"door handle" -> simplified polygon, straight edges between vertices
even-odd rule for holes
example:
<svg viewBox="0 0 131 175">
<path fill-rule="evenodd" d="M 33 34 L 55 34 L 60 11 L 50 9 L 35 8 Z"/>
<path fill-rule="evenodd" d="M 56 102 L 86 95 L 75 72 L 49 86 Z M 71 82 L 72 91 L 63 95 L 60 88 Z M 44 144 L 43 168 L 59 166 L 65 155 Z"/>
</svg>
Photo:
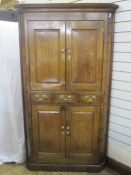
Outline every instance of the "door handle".
<svg viewBox="0 0 131 175">
<path fill-rule="evenodd" d="M 71 133 L 70 128 L 70 121 L 68 119 L 66 122 L 66 134 L 68 137 Z"/>
<path fill-rule="evenodd" d="M 71 134 L 69 130 L 67 132 L 66 130 L 66 135 L 69 136 Z"/>
<path fill-rule="evenodd" d="M 69 49 L 67 49 L 67 60 L 70 61 L 71 57 L 71 50 Z"/>
<path fill-rule="evenodd" d="M 70 126 L 68 126 L 67 125 L 66 130 L 70 130 Z"/>
<path fill-rule="evenodd" d="M 65 52 L 65 49 L 61 49 L 60 52 Z"/>
</svg>

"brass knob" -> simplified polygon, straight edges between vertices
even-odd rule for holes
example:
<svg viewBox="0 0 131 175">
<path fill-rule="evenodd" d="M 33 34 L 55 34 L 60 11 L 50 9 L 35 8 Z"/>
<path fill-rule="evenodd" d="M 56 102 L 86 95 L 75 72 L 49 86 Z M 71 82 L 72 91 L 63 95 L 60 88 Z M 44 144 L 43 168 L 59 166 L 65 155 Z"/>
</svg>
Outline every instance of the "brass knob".
<svg viewBox="0 0 131 175">
<path fill-rule="evenodd" d="M 39 97 L 41 98 L 37 98 L 38 101 L 43 101 L 43 98 Z"/>
<path fill-rule="evenodd" d="M 62 131 L 64 129 L 66 128 L 63 126 L 61 126 Z"/>
<path fill-rule="evenodd" d="M 71 97 L 71 95 L 66 96 L 70 99 Z"/>
<path fill-rule="evenodd" d="M 96 99 L 96 96 L 93 96 L 93 99 Z"/>
<path fill-rule="evenodd" d="M 65 52 L 65 49 L 62 49 L 59 51 L 64 52 Z"/>
<path fill-rule="evenodd" d="M 70 127 L 68 126 L 65 128 L 68 130 L 70 130 Z"/>
<path fill-rule="evenodd" d="M 67 60 L 70 61 L 71 59 L 71 50 L 69 49 L 67 49 L 67 55 L 68 53 L 67 58 Z"/>
<path fill-rule="evenodd" d="M 93 102 L 95 100 L 93 98 L 89 98 L 88 101 L 89 102 Z"/>
<path fill-rule="evenodd" d="M 86 98 L 87 103 L 88 102 L 93 102 L 96 98 L 96 96 L 95 95 L 91 96 L 90 95 L 85 95 L 84 98 Z"/>
<path fill-rule="evenodd" d="M 61 131 L 62 129 L 61 134 L 64 135 L 65 135 L 65 126 L 61 126 Z"/>
<path fill-rule="evenodd" d="M 70 134 L 70 131 L 66 131 L 66 133 L 69 137 Z"/>
</svg>

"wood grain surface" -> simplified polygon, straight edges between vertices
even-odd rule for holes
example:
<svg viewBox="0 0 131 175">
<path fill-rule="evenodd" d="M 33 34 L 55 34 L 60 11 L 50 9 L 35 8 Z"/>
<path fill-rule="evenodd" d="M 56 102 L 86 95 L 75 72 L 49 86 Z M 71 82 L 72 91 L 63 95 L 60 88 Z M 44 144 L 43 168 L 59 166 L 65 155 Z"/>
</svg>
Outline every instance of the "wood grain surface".
<svg viewBox="0 0 131 175">
<path fill-rule="evenodd" d="M 57 4 L 55 5 L 20 5 L 24 12 L 20 16 L 21 59 L 21 64 L 22 70 L 25 113 L 25 118 L 27 137 L 27 160 L 29 169 L 41 168 L 50 170 L 50 167 L 55 168 L 51 170 L 62 170 L 63 167 L 67 170 L 79 170 L 84 171 L 96 168 L 97 171 L 104 166 L 107 140 L 108 114 L 109 91 L 110 87 L 111 71 L 113 23 L 114 13 L 116 6 L 112 4 L 85 4 L 85 6 L 82 4 Z"/>
</svg>

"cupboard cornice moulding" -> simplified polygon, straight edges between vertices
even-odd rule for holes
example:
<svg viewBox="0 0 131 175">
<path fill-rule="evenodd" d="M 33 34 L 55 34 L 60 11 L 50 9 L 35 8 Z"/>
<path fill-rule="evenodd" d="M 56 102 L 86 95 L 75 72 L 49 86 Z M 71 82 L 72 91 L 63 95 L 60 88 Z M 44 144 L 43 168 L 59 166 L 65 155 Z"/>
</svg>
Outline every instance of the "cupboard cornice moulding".
<svg viewBox="0 0 131 175">
<path fill-rule="evenodd" d="M 25 12 L 36 12 L 53 11 L 72 11 L 79 12 L 83 11 L 90 12 L 115 12 L 115 11 L 118 7 L 118 5 L 110 3 L 58 3 L 54 4 L 48 3 L 50 4 L 19 4 L 17 7 L 20 13 Z"/>
</svg>

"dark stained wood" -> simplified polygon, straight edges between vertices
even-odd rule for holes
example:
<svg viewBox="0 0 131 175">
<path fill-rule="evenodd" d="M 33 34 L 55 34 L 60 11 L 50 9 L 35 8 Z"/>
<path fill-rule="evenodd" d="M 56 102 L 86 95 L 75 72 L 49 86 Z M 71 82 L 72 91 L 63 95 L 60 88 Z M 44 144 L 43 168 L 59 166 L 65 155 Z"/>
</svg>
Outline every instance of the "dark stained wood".
<svg viewBox="0 0 131 175">
<path fill-rule="evenodd" d="M 74 165 L 58 164 L 37 164 L 29 162 L 27 162 L 27 168 L 31 170 L 33 170 L 42 171 L 40 170 L 46 171 L 67 172 L 100 172 L 103 168 L 104 170 L 105 164 L 105 162 L 98 165 Z"/>
<path fill-rule="evenodd" d="M 66 59 L 67 65 L 66 64 L 67 70 L 66 75 L 67 85 L 67 89 L 70 90 L 100 90 L 101 88 L 102 65 L 103 55 L 103 33 L 104 29 L 103 25 L 104 23 L 100 21 L 93 21 L 89 20 L 91 21 L 71 21 L 66 23 L 66 27 L 67 27 L 66 31 L 67 37 L 66 43 L 67 51 L 67 55 Z"/>
<path fill-rule="evenodd" d="M 110 97 L 111 87 L 112 69 L 112 65 L 113 49 L 113 45 L 114 27 L 114 19 L 115 17 L 113 13 L 110 13 L 110 17 L 108 16 L 106 20 L 105 27 L 105 31 L 107 31 L 104 36 L 105 44 L 104 58 L 106 58 L 103 61 L 103 75 L 102 80 L 103 78 L 102 90 L 104 95 L 103 97 L 103 101 L 104 105 L 101 106 L 101 117 L 100 128 L 99 143 L 99 148 L 100 152 L 105 153 L 107 150 L 107 143 L 108 125 L 109 109 Z"/>
<path fill-rule="evenodd" d="M 59 4 L 61 3 L 57 3 L 53 4 L 21 4 L 16 7 L 19 9 L 19 13 L 28 12 L 38 12 L 42 11 L 40 12 L 49 11 L 76 11 L 81 12 L 79 11 L 84 11 L 88 12 L 86 11 L 105 12 L 114 12 L 118 7 L 118 5 L 110 3 L 65 3 Z"/>
<path fill-rule="evenodd" d="M 65 22 L 49 21 L 29 21 L 28 24 L 29 40 L 29 44 L 30 64 L 30 71 L 31 89 L 34 90 L 64 90 L 65 88 L 65 34 Z"/>
<path fill-rule="evenodd" d="M 41 155 L 47 157 L 55 157 L 56 159 L 61 156 L 64 157 L 65 153 L 65 133 L 64 129 L 65 125 L 65 111 L 61 110 L 60 106 L 47 106 L 37 105 L 33 105 L 32 108 L 32 130 L 33 138 L 32 142 L 33 148 L 33 155 L 36 156 L 40 156 L 41 158 Z"/>
<path fill-rule="evenodd" d="M 109 87 L 111 76 L 112 48 L 113 24 L 114 12 L 118 6 L 111 4 L 59 4 L 29 5 L 27 4 L 18 6 L 20 15 L 20 33 L 21 55 L 21 60 L 23 92 L 23 99 L 25 115 L 25 127 L 27 143 L 27 164 L 30 169 L 58 170 L 83 171 L 99 170 L 104 166 L 105 161 L 108 120 L 109 92 Z"/>
<path fill-rule="evenodd" d="M 98 142 L 99 130 L 100 112 L 100 107 L 88 106 L 75 106 L 73 107 L 69 107 L 70 109 L 69 108 L 70 116 L 68 112 L 68 114 L 66 123 L 66 136 L 68 140 L 69 138 L 68 145 L 66 146 L 70 147 L 68 149 L 69 153 L 67 152 L 69 155 L 70 159 L 74 159 L 75 158 L 80 160 L 80 162 L 87 163 L 85 162 L 89 159 L 87 158 L 95 155 L 93 154 L 96 154 L 98 150 Z"/>
<path fill-rule="evenodd" d="M 36 91 L 31 93 L 31 103 L 34 104 L 38 104 L 38 103 L 42 104 L 46 104 L 48 103 L 54 105 L 57 103 L 58 104 L 62 104 L 71 105 L 69 104 L 76 105 L 76 104 L 79 105 L 89 104 L 98 105 L 102 104 L 103 100 L 103 98 L 102 94 L 98 92 L 96 96 L 96 92 L 92 92 L 78 91 L 72 91 L 74 92 L 68 91 L 50 91 L 51 92 L 47 91 L 44 92 L 40 91 Z"/>
</svg>

